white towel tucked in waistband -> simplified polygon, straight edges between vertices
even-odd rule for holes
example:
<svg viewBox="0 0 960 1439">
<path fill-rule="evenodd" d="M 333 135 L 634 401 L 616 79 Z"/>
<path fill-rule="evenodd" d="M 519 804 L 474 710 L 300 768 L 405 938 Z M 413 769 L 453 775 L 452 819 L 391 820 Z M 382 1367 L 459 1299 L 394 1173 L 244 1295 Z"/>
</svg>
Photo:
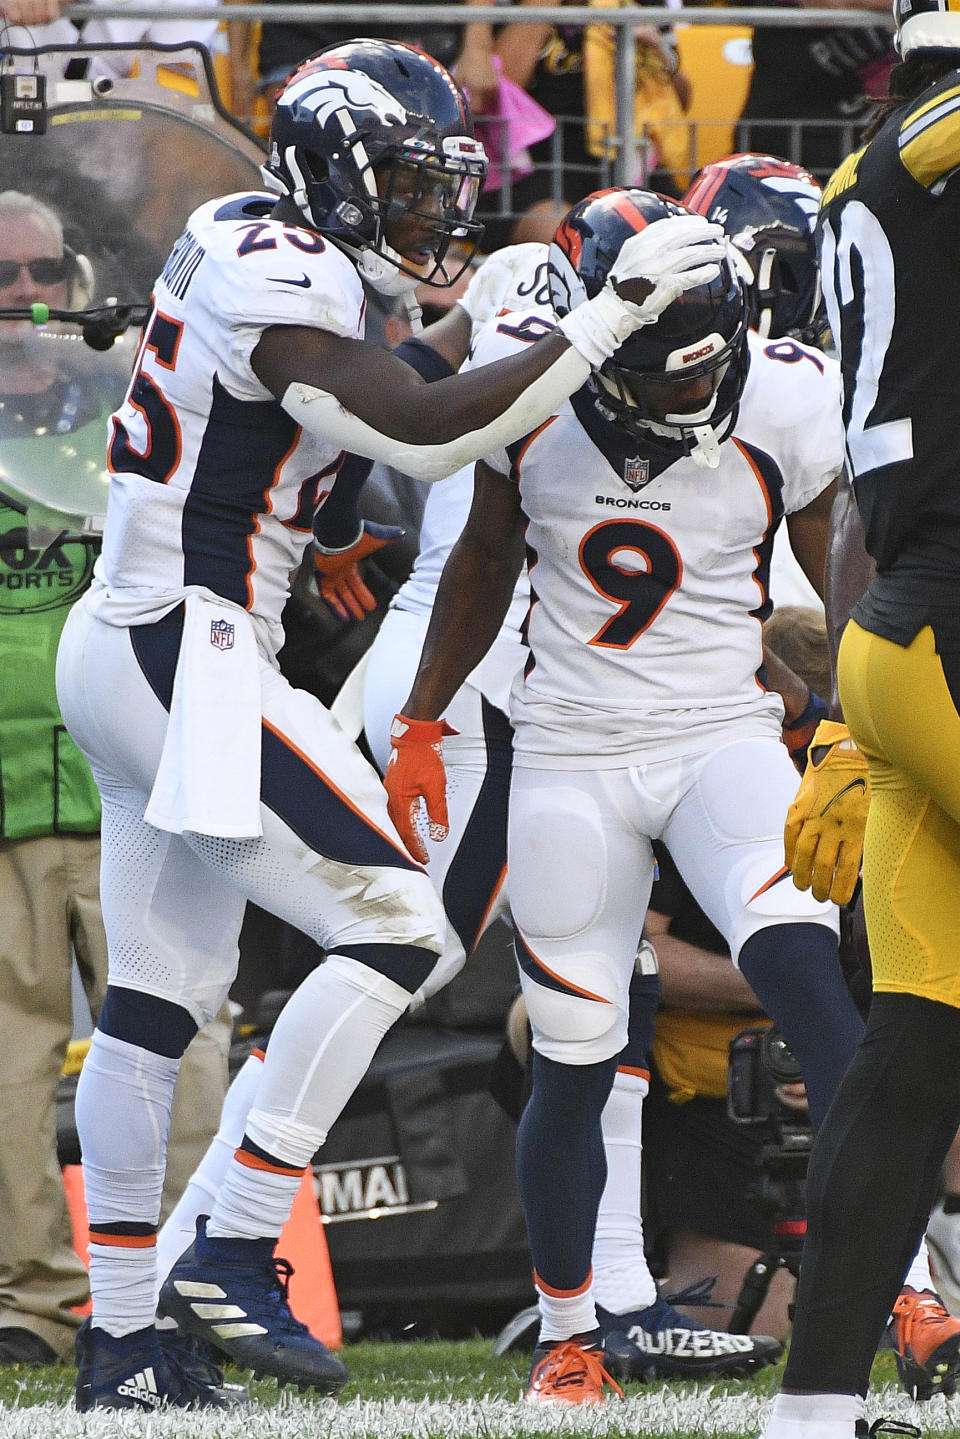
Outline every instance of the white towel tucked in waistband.
<svg viewBox="0 0 960 1439">
<path fill-rule="evenodd" d="M 154 827 L 177 834 L 190 831 L 218 837 L 241 838 L 260 837 L 261 694 L 258 651 L 250 616 L 244 611 L 192 593 L 185 599 L 185 619 L 165 742 L 145 818 Z"/>
</svg>

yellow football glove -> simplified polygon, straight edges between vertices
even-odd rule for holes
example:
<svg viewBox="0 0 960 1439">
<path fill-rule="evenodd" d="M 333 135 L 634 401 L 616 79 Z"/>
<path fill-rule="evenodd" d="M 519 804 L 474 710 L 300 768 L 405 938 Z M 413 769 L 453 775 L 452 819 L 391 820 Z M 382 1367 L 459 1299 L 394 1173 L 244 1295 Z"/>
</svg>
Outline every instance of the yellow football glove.
<svg viewBox="0 0 960 1439">
<path fill-rule="evenodd" d="M 785 858 L 797 889 L 811 888 L 816 900 L 845 904 L 852 898 L 859 873 L 870 793 L 867 761 L 855 744 L 846 725 L 824 720 L 819 724 L 810 743 L 808 762 L 797 794 L 789 809 L 784 832 Z"/>
</svg>

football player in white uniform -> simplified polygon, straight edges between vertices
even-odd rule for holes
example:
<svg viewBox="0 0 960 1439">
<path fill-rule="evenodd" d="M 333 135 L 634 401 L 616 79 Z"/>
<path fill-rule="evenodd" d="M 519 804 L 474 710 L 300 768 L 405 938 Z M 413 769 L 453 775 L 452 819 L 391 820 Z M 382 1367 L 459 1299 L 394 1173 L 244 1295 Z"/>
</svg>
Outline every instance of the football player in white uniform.
<svg viewBox="0 0 960 1439">
<path fill-rule="evenodd" d="M 641 947 L 631 987 L 636 1015 L 602 1118 L 608 1176 L 598 1213 L 592 1260 L 596 1294 L 605 1317 L 604 1336 L 618 1346 L 617 1369 L 621 1377 L 703 1377 L 750 1372 L 777 1359 L 782 1346 L 768 1335 L 733 1335 L 700 1325 L 673 1309 L 660 1294 L 645 1259 L 640 1200 L 642 1103 L 649 1086 L 649 1050 L 659 987 L 655 956 L 648 944 Z M 523 621 L 529 606 L 531 583 L 523 567 L 503 623 L 487 653 L 447 707 L 445 718 L 456 732 L 443 740 L 448 836 L 438 841 L 425 826 L 418 831 L 428 871 L 442 896 L 449 927 L 444 957 L 429 981 L 430 993 L 454 976 L 492 922 L 509 910 L 506 877 L 507 806 L 512 758 L 509 693 L 524 662 Z M 411 574 L 393 600 L 365 660 L 362 719 L 367 741 L 381 771 L 388 767 L 391 722 L 414 677 L 444 565 L 466 522 L 473 491 L 473 466 L 469 466 L 428 492 L 420 532 L 420 549 Z M 497 313 L 550 306 L 546 245 L 527 243 L 496 252 L 482 267 L 463 298 L 476 327 Z"/>
<path fill-rule="evenodd" d="M 110 984 L 76 1099 L 90 1213 L 93 1316 L 81 1352 L 76 1401 L 81 1409 L 224 1402 L 208 1385 L 184 1383 L 166 1367 L 154 1335 L 155 1240 L 171 1089 L 185 1044 L 220 1005 L 234 976 L 241 914 L 247 897 L 310 933 L 330 954 L 282 1015 L 243 1140 L 196 1245 L 170 1276 L 162 1299 L 182 1328 L 215 1342 L 253 1371 L 336 1393 L 347 1370 L 292 1319 L 272 1251 L 304 1170 L 385 1033 L 431 970 L 442 947 L 443 914 L 431 884 L 391 827 L 378 778 L 316 700 L 287 686 L 276 668 L 281 612 L 324 488 L 333 486 L 343 449 L 384 459 L 431 480 L 538 424 L 638 327 L 649 323 L 679 294 L 715 274 L 724 252 L 715 226 L 689 214 L 629 238 L 602 294 L 534 350 L 430 387 L 398 359 L 364 342 L 362 277 L 387 294 L 454 281 L 449 242 L 479 234 L 470 217 L 486 165 L 456 84 L 428 55 L 394 42 L 358 40 L 304 63 L 279 98 L 264 175 L 272 194 L 231 195 L 194 213 L 159 277 L 127 398 L 114 417 L 108 450 L 113 479 L 102 554 L 90 593 L 73 611 L 59 650 L 58 693 L 65 722 L 91 764 L 104 802 L 102 896 L 110 950 Z"/>
<path fill-rule="evenodd" d="M 543 1321 L 528 1396 L 539 1401 L 593 1402 L 603 1389 L 589 1257 L 604 1174 L 600 1119 L 627 1036 L 628 995 L 653 869 L 650 839 L 661 837 L 766 1008 L 785 1032 L 804 1069 L 815 1122 L 820 1120 L 862 1028 L 837 962 L 837 911 L 793 890 L 782 862 L 782 825 L 797 779 L 780 737 L 783 705 L 763 684 L 761 625 L 768 606 L 767 571 L 772 533 L 785 513 L 794 546 L 813 583 L 822 585 L 827 513 L 843 457 L 836 366 L 801 344 L 749 336 L 743 286 L 730 259 L 718 279 L 686 293 L 544 422 L 478 464 L 471 516 L 443 574 L 417 679 L 394 728 L 386 780 L 394 823 L 413 845 L 422 798 L 438 835 L 443 827 L 442 714 L 499 629 L 525 556 L 531 577 L 527 664 L 513 688 L 514 763 L 509 818 L 510 893 L 522 979 L 534 1035 L 534 1091 L 520 1127 L 518 1167 Z M 575 313 L 602 284 L 623 237 L 678 212 L 676 206 L 644 191 L 613 191 L 576 205 L 551 248 L 551 292 L 556 313 Z M 551 311 L 506 316 L 479 338 L 475 363 L 518 351 L 557 322 Z"/>
</svg>

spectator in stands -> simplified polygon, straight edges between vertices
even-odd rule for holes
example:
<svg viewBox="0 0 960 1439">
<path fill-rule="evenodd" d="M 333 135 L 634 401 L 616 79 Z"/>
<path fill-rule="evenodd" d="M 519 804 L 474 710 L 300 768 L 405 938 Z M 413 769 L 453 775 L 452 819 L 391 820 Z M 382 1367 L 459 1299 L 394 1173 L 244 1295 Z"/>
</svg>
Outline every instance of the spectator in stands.
<svg viewBox="0 0 960 1439">
<path fill-rule="evenodd" d="M 512 219 L 535 202 L 549 198 L 564 210 L 589 193 L 612 184 L 612 151 L 606 139 L 613 131 L 613 40 L 608 26 L 514 24 L 505 26 L 497 36 L 496 47 L 505 74 L 558 119 L 556 134 L 530 147 L 534 173 L 498 195 L 482 197 L 478 212 L 487 223 L 486 247 L 489 251 L 506 243 Z M 671 36 L 654 26 L 642 26 L 635 29 L 638 93 L 635 123 L 642 119 L 643 96 L 648 89 L 671 100 L 671 114 L 681 116 L 688 92 Z M 638 172 L 632 181 L 671 194 L 679 193 L 671 177 L 659 169 L 649 152 L 638 155 Z"/>
<path fill-rule="evenodd" d="M 64 532 L 44 544 L 30 535 L 24 504 L 12 494 L 0 494 L 0 653 L 4 678 L 0 700 L 0 1057 L 0 1363 L 48 1363 L 68 1359 L 79 1319 L 75 1309 L 90 1297 L 85 1268 L 73 1250 L 57 1156 L 54 1092 L 72 1030 L 71 953 L 74 949 L 88 1002 L 95 1017 L 105 992 L 107 956 L 98 892 L 100 803 L 88 766 L 63 728 L 54 692 L 54 665 L 60 633 L 72 604 L 88 587 L 100 540 L 93 534 Z M 50 446 L 69 435 L 82 458 L 102 467 L 106 416 L 119 398 L 107 379 L 93 386 L 65 370 L 56 344 L 35 342 L 28 322 L 0 318 L 0 434 L 7 446 L 8 468 L 50 465 Z M 0 308 L 22 308 L 39 301 L 54 307 L 74 306 L 88 299 L 92 276 L 86 262 L 65 246 L 60 217 L 46 205 L 25 193 L 0 193 Z M 175 1104 L 176 1158 L 166 1196 L 169 1208 L 213 1132 L 225 1087 L 229 1021 L 223 1013 L 195 1047 Z"/>
<path fill-rule="evenodd" d="M 754 70 L 750 89 L 737 132 L 736 148 L 741 151 L 760 151 L 785 156 L 811 170 L 822 182 L 855 145 L 873 99 L 885 92 L 886 77 L 894 58 L 888 30 L 880 26 L 835 28 L 813 27 L 757 26 L 752 37 Z M 821 8 L 889 11 L 887 0 L 826 0 Z M 820 0 L 782 0 L 785 4 L 819 5 Z"/>
<path fill-rule="evenodd" d="M 492 62 L 493 50 L 492 27 L 485 23 L 387 26 L 357 22 L 339 23 L 336 10 L 332 9 L 330 23 L 275 21 L 265 21 L 262 26 L 257 62 L 259 86 L 271 109 L 290 72 L 306 57 L 327 47 L 343 43 L 359 33 L 372 38 L 397 39 L 420 46 L 441 63 L 454 70 L 459 83 L 470 91 L 475 111 L 479 111 L 496 88 L 497 78 Z M 481 4 L 484 0 L 466 0 L 467 5 Z"/>
<path fill-rule="evenodd" d="M 569 207 L 565 202 L 551 199 L 544 199 L 533 203 L 517 218 L 510 232 L 509 241 L 511 245 L 530 243 L 550 244 Z"/>
<path fill-rule="evenodd" d="M 70 17 L 71 0 L 0 0 L 0 14 L 7 28 L 4 34 L 5 43 L 15 47 L 107 42 L 132 45 L 142 41 L 165 44 L 174 44 L 193 41 L 211 49 L 219 21 L 215 18 L 206 21 L 158 20 L 107 17 L 75 23 Z M 107 57 L 97 57 L 98 73 L 109 75 L 117 73 Z M 215 6 L 217 0 L 196 0 L 202 6 Z M 94 4 L 109 5 L 111 0 L 90 0 Z"/>
</svg>

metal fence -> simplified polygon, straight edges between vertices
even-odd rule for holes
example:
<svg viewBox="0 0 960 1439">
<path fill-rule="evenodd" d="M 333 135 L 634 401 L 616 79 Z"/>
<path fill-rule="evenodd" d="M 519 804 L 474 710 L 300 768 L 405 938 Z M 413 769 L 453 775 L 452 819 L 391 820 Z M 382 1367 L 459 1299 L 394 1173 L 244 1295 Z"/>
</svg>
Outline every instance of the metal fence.
<svg viewBox="0 0 960 1439">
<path fill-rule="evenodd" d="M 756 27 L 846 29 L 893 28 L 884 12 L 757 6 L 675 10 L 661 6 L 600 7 L 509 4 L 458 6 L 436 4 L 358 3 L 222 3 L 214 7 L 173 3 L 94 6 L 80 2 L 70 5 L 70 16 L 77 19 L 112 16 L 123 19 L 208 20 L 214 15 L 231 31 L 239 24 L 254 22 L 355 25 L 359 34 L 370 28 L 462 25 L 475 22 L 561 25 L 566 26 L 609 25 L 613 29 L 615 97 L 613 129 L 605 134 L 604 155 L 583 177 L 587 190 L 599 185 L 643 183 L 642 157 L 653 148 L 651 128 L 637 124 L 634 109 L 634 32 L 636 25 L 693 28 L 747 27 L 746 36 Z M 763 148 L 800 162 L 812 133 L 835 136 L 834 152 L 842 155 L 857 146 L 861 123 L 858 117 L 812 120 L 802 116 L 779 115 L 739 122 L 735 116 L 702 114 L 667 123 L 682 129 L 686 161 L 673 169 L 674 189 L 681 192 L 700 163 L 730 150 L 757 148 L 753 136 L 763 134 Z M 539 147 L 536 164 L 540 194 L 558 202 L 579 198 L 577 164 L 570 159 L 572 137 L 583 133 L 584 114 L 556 115 L 557 127 L 549 141 Z M 505 167 L 502 186 L 485 197 L 485 214 L 505 223 L 515 218 L 521 207 L 509 167 Z M 505 152 L 509 151 L 509 134 L 503 134 Z M 506 130 L 508 121 L 490 121 Z M 831 165 L 817 176 L 822 180 Z"/>
</svg>

